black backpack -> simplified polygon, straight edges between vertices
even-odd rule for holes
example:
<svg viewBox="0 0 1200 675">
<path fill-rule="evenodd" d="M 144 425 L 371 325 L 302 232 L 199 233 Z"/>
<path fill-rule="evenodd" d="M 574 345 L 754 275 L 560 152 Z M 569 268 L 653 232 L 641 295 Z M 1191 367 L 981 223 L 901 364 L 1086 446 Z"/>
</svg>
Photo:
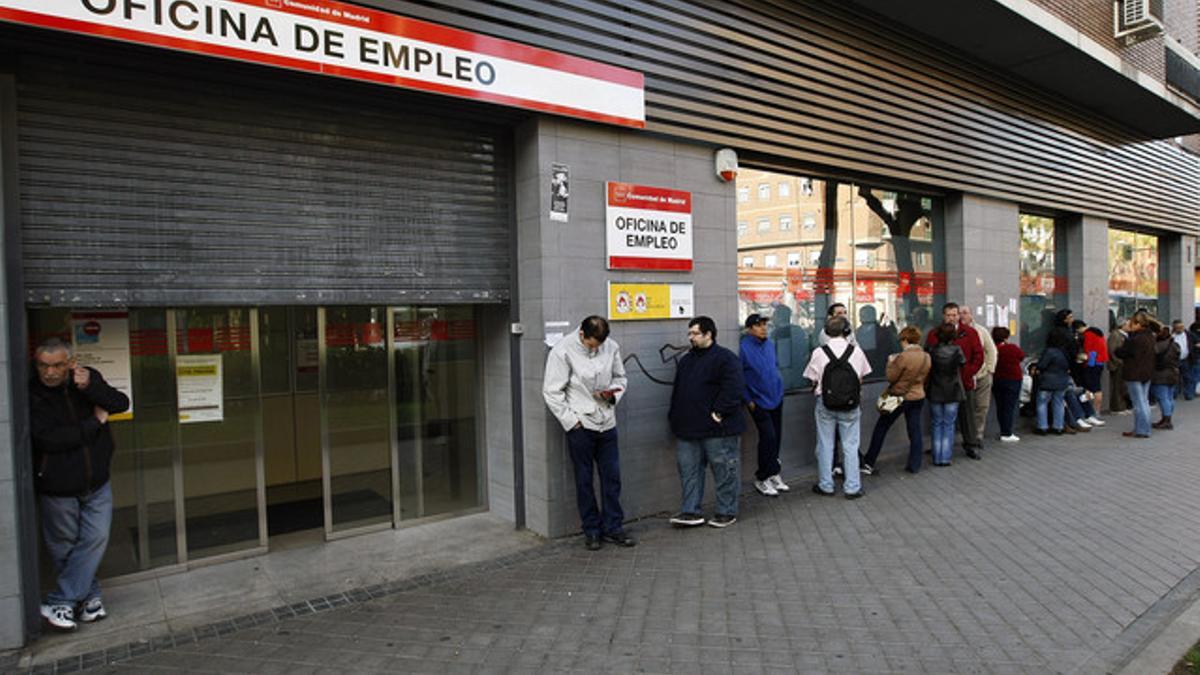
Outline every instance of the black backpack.
<svg viewBox="0 0 1200 675">
<path fill-rule="evenodd" d="M 821 401 L 826 408 L 836 411 L 848 411 L 859 407 L 861 400 L 861 383 L 857 372 L 849 362 L 849 358 L 855 348 L 854 344 L 849 344 L 840 357 L 836 357 L 827 345 L 821 346 L 829 360 L 821 376 Z"/>
</svg>

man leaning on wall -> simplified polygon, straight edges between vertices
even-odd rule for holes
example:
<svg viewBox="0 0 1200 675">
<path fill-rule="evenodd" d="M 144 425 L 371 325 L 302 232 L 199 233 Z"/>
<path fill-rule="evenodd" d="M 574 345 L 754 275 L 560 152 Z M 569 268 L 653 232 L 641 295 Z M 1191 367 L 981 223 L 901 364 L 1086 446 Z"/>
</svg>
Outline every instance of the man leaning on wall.
<svg viewBox="0 0 1200 675">
<path fill-rule="evenodd" d="M 90 623 L 106 617 L 96 573 L 107 547 L 112 517 L 112 493 L 109 478 L 114 444 L 108 423 L 109 415 L 124 412 L 130 405 L 128 397 L 108 384 L 97 370 L 77 365 L 71 346 L 54 337 L 41 343 L 35 351 L 35 375 L 30 382 L 30 401 L 32 448 L 43 538 L 57 577 L 40 610 L 50 628 L 62 631 L 76 630 L 79 622 Z"/>
<path fill-rule="evenodd" d="M 557 343 L 548 356 L 544 376 L 543 395 L 548 407 L 565 430 L 569 454 L 574 470 L 577 505 L 585 538 L 585 547 L 591 551 L 599 550 L 604 541 L 629 548 L 637 543 L 623 531 L 624 514 L 620 503 L 621 483 L 615 409 L 626 391 L 627 381 L 618 343 L 609 338 L 610 327 L 606 319 L 593 315 L 582 320 L 577 335 L 565 337 Z M 599 474 L 601 490 L 601 507 L 597 506 L 593 479 L 594 471 Z"/>
</svg>

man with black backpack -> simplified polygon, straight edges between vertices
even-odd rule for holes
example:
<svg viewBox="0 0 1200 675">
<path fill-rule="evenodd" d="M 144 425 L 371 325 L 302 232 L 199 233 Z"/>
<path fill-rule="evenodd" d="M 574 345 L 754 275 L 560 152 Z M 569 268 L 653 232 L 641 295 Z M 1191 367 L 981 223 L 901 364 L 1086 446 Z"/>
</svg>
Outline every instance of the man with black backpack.
<svg viewBox="0 0 1200 675">
<path fill-rule="evenodd" d="M 859 470 L 859 458 L 861 386 L 862 379 L 872 370 L 864 352 L 847 340 L 848 320 L 840 315 L 827 319 L 824 331 L 830 340 L 814 352 L 804 372 L 804 376 L 815 383 L 815 419 L 817 431 L 817 443 L 818 483 L 812 487 L 815 493 L 827 496 L 834 495 L 835 487 L 832 471 L 835 429 L 841 440 L 843 460 L 845 468 L 844 494 L 847 499 L 855 499 L 864 495 Z"/>
</svg>

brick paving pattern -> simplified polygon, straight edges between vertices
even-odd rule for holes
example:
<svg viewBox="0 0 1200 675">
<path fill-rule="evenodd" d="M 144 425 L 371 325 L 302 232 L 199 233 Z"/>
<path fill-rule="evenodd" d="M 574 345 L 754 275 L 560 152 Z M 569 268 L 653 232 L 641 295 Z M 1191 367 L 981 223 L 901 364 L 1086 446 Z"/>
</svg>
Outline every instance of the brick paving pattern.
<svg viewBox="0 0 1200 675">
<path fill-rule="evenodd" d="M 546 546 L 544 554 L 324 611 L 249 627 L 124 659 L 107 667 L 111 672 L 164 671 L 273 673 L 336 672 L 478 673 L 530 672 L 773 673 L 1088 673 L 1109 671 L 1170 615 L 1154 608 L 1173 591 L 1195 596 L 1200 555 L 1200 419 L 1200 404 L 1180 402 L 1174 432 L 1156 432 L 1149 442 L 1121 438 L 1132 417 L 1110 417 L 1108 427 L 1070 438 L 1024 436 L 1021 444 L 990 443 L 983 462 L 955 456 L 954 466 L 909 476 L 894 459 L 883 464 L 884 475 L 864 478 L 869 495 L 858 502 L 811 494 L 808 477 L 794 479 L 792 492 L 774 500 L 746 493 L 738 523 L 726 529 L 673 530 L 662 517 L 644 520 L 629 529 L 641 542 L 637 547 L 588 553 L 576 541 Z"/>
</svg>

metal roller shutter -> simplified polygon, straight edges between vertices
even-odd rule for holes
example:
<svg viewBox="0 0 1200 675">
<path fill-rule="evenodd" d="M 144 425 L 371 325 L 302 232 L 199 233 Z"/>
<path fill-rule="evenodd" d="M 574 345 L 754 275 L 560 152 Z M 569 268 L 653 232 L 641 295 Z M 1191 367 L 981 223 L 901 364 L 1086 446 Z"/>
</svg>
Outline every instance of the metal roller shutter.
<svg viewBox="0 0 1200 675">
<path fill-rule="evenodd" d="M 25 55 L 18 74 L 18 119 L 24 276 L 27 302 L 38 305 L 95 306 L 157 305 L 501 302 L 509 290 L 510 111 L 311 76 L 125 47 L 103 50 L 91 45 L 85 60 Z"/>
</svg>

